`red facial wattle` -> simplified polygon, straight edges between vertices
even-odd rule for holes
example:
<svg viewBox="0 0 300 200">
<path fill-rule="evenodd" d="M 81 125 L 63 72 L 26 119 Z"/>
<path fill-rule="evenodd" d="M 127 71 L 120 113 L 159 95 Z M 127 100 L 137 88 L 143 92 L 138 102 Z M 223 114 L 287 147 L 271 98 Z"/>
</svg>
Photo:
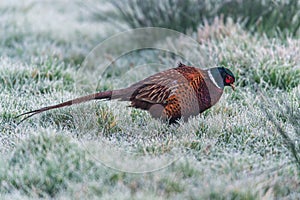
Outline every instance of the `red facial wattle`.
<svg viewBox="0 0 300 200">
<path fill-rule="evenodd" d="M 226 76 L 225 81 L 226 84 L 231 86 L 232 89 L 235 90 L 234 81 L 234 79 L 230 76 Z"/>
</svg>

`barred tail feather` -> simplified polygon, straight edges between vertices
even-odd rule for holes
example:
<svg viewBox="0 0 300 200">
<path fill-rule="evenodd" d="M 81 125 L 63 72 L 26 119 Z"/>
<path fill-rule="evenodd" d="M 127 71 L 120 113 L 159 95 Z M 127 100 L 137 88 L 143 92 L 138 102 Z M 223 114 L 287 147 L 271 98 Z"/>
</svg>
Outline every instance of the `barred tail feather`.
<svg viewBox="0 0 300 200">
<path fill-rule="evenodd" d="M 105 92 L 101 92 L 85 96 L 81 97 L 71 100 L 58 104 L 51 106 L 49 106 L 38 109 L 23 113 L 17 116 L 16 118 L 18 118 L 25 115 L 28 115 L 19 122 L 20 123 L 29 118 L 39 113 L 50 110 L 64 107 L 89 101 L 91 100 L 102 99 L 110 100 L 112 97 L 112 91 L 103 91 Z"/>
</svg>

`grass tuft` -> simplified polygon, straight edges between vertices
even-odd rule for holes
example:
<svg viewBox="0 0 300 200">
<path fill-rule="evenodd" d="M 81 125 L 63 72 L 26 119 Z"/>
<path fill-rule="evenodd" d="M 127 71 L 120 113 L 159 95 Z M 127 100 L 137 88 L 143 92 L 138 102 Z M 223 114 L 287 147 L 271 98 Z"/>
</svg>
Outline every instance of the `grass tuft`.
<svg viewBox="0 0 300 200">
<path fill-rule="evenodd" d="M 50 58 L 36 65 L 28 67 L 23 65 L 20 63 L 13 64 L 8 61 L 2 60 L 9 66 L 4 66 L 0 73 L 0 86 L 1 90 L 15 91 L 18 90 L 24 90 L 23 86 L 29 85 L 32 87 L 27 87 L 25 91 L 35 94 L 43 94 L 55 91 L 56 90 L 72 90 L 75 81 L 73 76 L 70 71 L 65 64 L 51 58 Z"/>
<path fill-rule="evenodd" d="M 97 110 L 96 109 L 97 122 L 99 130 L 103 135 L 109 135 L 115 132 L 122 130 L 118 127 L 117 122 L 118 124 L 117 119 L 113 112 L 111 112 L 107 106 L 101 106 L 100 108 L 96 108 Z"/>
<path fill-rule="evenodd" d="M 37 136 L 32 136 L 17 147 L 12 156 L 8 162 L 7 168 L 9 172 L 1 178 L 2 186 L 1 185 L 2 191 L 4 187 L 8 191 L 15 189 L 30 195 L 34 191 L 35 195 L 42 197 L 44 195 L 53 197 L 61 191 L 67 188 L 69 182 L 78 182 L 83 181 L 82 173 L 87 173 L 94 167 L 93 163 L 88 160 L 85 155 L 76 144 L 72 143 L 69 138 L 51 133 L 41 133 Z"/>
</svg>

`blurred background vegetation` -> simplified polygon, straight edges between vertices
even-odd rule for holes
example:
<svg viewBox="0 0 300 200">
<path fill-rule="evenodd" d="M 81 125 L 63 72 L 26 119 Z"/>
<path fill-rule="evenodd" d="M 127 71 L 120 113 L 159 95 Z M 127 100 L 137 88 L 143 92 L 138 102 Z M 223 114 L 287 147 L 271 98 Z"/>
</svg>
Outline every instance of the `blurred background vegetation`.
<svg viewBox="0 0 300 200">
<path fill-rule="evenodd" d="M 292 37 L 299 36 L 300 18 L 300 2 L 297 0 L 250 0 L 229 0 L 225 1 L 219 0 L 166 0 L 162 1 L 152 0 L 123 0 L 125 1 L 112 0 L 111 3 L 118 11 L 117 16 L 121 17 L 131 28 L 148 27 L 162 27 L 171 29 L 186 33 L 190 31 L 195 31 L 202 25 L 206 23 L 211 24 L 216 17 L 221 17 L 224 23 L 230 18 L 236 23 L 242 24 L 244 28 L 254 33 L 256 32 L 270 36 L 294 36 Z M 116 17 L 115 13 L 111 15 L 104 14 L 95 10 L 94 11 L 95 17 L 99 19 L 104 19 L 110 17 Z"/>
</svg>

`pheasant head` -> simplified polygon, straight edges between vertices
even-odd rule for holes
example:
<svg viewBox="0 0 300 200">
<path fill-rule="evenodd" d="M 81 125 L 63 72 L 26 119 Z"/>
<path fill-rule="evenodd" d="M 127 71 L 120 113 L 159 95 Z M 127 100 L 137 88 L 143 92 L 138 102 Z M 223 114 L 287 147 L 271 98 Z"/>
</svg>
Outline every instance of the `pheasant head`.
<svg viewBox="0 0 300 200">
<path fill-rule="evenodd" d="M 230 86 L 234 91 L 235 89 L 235 84 L 234 86 L 235 78 L 233 74 L 228 68 L 220 67 L 215 67 L 217 68 L 212 68 L 207 70 L 210 79 L 216 87 L 222 89 L 226 86 Z"/>
</svg>

